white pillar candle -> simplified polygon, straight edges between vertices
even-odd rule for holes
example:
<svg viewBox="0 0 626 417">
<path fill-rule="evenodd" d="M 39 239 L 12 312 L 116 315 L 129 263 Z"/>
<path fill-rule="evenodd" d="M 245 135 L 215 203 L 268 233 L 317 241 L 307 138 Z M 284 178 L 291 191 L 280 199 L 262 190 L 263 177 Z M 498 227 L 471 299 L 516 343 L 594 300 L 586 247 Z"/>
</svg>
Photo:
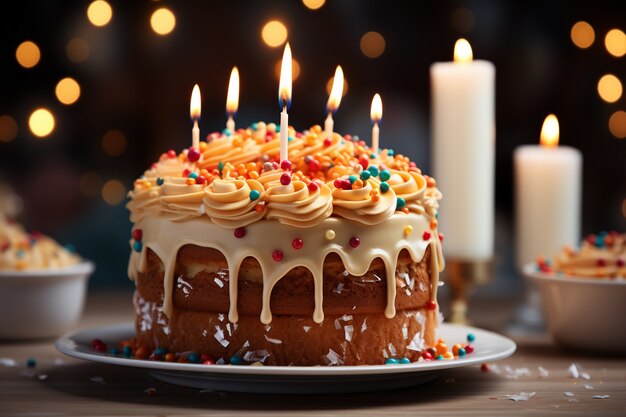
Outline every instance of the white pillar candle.
<svg viewBox="0 0 626 417">
<path fill-rule="evenodd" d="M 493 256 L 494 224 L 495 116 L 495 68 L 492 62 L 473 60 L 471 47 L 466 40 L 460 39 L 455 45 L 454 62 L 434 63 L 431 68 L 432 123 L 434 176 L 445 198 L 438 213 L 441 223 L 440 229 L 445 235 L 444 253 L 452 259 L 475 261 L 489 260 Z"/>
<path fill-rule="evenodd" d="M 577 246 L 580 242 L 582 154 L 576 149 L 565 146 L 558 146 L 559 129 L 558 121 L 554 115 L 549 115 L 544 122 L 541 133 L 541 145 L 526 145 L 518 147 L 514 153 L 517 239 L 517 266 L 521 269 L 525 264 L 535 261 L 539 255 L 550 257 L 556 255 L 564 245 Z"/>
<path fill-rule="evenodd" d="M 279 106 L 282 108 L 280 124 L 280 162 L 288 160 L 288 116 L 287 109 L 289 106 L 291 101 L 292 87 L 292 55 L 289 43 L 287 43 L 284 50 L 281 66 L 281 70 L 279 84 Z"/>
</svg>

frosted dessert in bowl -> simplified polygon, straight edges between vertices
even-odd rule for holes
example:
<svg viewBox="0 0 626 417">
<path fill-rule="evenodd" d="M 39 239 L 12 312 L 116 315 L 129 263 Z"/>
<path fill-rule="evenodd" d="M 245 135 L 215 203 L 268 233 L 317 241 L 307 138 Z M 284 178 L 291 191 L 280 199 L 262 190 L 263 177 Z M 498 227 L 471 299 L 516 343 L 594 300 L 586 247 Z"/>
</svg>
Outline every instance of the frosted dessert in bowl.
<svg viewBox="0 0 626 417">
<path fill-rule="evenodd" d="M 564 346 L 598 352 L 626 352 L 626 326 L 621 325 L 621 318 L 626 315 L 626 234 L 614 232 L 603 233 L 586 237 L 578 250 L 567 246 L 553 259 L 541 258 L 535 263 L 526 265 L 523 272 L 540 288 L 543 307 L 549 330 L 556 342 Z"/>
<path fill-rule="evenodd" d="M 82 312 L 88 278 L 94 269 L 93 264 L 80 258 L 77 254 L 61 246 L 53 239 L 39 233 L 27 233 L 19 223 L 8 221 L 0 214 L 0 339 L 23 339 L 44 338 L 57 336 L 69 330 L 78 320 Z"/>
</svg>

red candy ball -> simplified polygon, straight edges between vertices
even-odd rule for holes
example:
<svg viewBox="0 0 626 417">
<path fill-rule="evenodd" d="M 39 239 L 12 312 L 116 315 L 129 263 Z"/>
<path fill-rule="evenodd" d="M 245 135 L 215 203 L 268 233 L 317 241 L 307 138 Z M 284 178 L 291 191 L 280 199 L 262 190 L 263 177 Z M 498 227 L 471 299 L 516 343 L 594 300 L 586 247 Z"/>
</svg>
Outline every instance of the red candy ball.
<svg viewBox="0 0 626 417">
<path fill-rule="evenodd" d="M 436 303 L 432 301 L 428 301 L 425 306 L 429 310 L 435 310 L 437 305 L 436 304 Z"/>
<path fill-rule="evenodd" d="M 206 178 L 203 176 L 198 176 L 196 179 L 196 184 L 204 184 L 206 182 Z"/>
<path fill-rule="evenodd" d="M 313 159 L 309 162 L 308 166 L 310 171 L 313 172 L 318 172 L 320 169 L 320 164 L 317 160 Z"/>
<path fill-rule="evenodd" d="M 293 248 L 297 250 L 301 249 L 303 246 L 303 240 L 301 239 L 297 238 L 293 240 L 292 243 Z"/>
<path fill-rule="evenodd" d="M 423 234 L 423 239 L 425 240 L 429 240 L 431 237 L 431 233 L 429 231 L 425 231 Z"/>
<path fill-rule="evenodd" d="M 605 259 L 599 258 L 601 259 L 597 259 L 596 263 L 598 267 L 604 267 L 606 266 L 606 262 Z"/>
<path fill-rule="evenodd" d="M 281 184 L 285 186 L 290 184 L 292 179 L 290 174 L 286 172 L 281 175 L 280 180 Z"/>
<path fill-rule="evenodd" d="M 357 248 L 360 244 L 360 239 L 357 237 L 355 236 L 350 239 L 349 243 L 352 248 Z"/>
<path fill-rule="evenodd" d="M 310 182 L 308 185 L 308 187 L 309 191 L 314 192 L 316 192 L 319 188 L 319 186 L 314 182 Z"/>
<path fill-rule="evenodd" d="M 272 258 L 274 261 L 279 262 L 283 259 L 283 252 L 279 250 L 275 250 L 272 254 Z"/>
<path fill-rule="evenodd" d="M 332 144 L 332 140 L 329 138 L 325 138 L 327 139 L 324 139 L 323 143 L 325 147 L 327 147 L 331 145 Z"/>
<path fill-rule="evenodd" d="M 443 242 L 444 238 L 444 237 L 443 233 L 439 233 L 438 236 L 440 241 Z"/>
<path fill-rule="evenodd" d="M 339 189 L 343 188 L 343 180 L 338 178 L 339 179 L 335 179 L 335 181 L 333 183 L 334 187 Z"/>
<path fill-rule="evenodd" d="M 201 155 L 198 149 L 191 147 L 188 152 L 187 157 L 190 162 L 195 162 L 199 160 Z"/>
<path fill-rule="evenodd" d="M 170 158 L 176 158 L 177 155 L 175 151 L 174 150 L 170 150 L 167 152 L 167 156 Z"/>
<path fill-rule="evenodd" d="M 621 267 L 620 268 L 624 266 L 625 264 L 624 260 L 622 258 L 618 258 L 616 261 L 616 263 L 617 267 Z"/>
<path fill-rule="evenodd" d="M 101 352 L 106 352 L 106 344 L 99 339 L 93 339 L 91 342 L 91 346 L 94 351 Z"/>
<path fill-rule="evenodd" d="M 142 239 L 142 229 L 134 229 L 132 232 L 132 238 L 136 241 L 141 241 Z"/>
<path fill-rule="evenodd" d="M 426 351 L 424 351 L 421 355 L 421 357 L 425 360 L 433 360 L 433 357 L 430 352 Z"/>
<path fill-rule="evenodd" d="M 245 228 L 241 227 L 234 229 L 234 236 L 237 238 L 241 238 L 245 236 L 246 232 Z"/>
<path fill-rule="evenodd" d="M 281 168 L 286 171 L 288 171 L 292 169 L 292 165 L 290 161 L 288 160 L 283 160 L 281 163 Z"/>
<path fill-rule="evenodd" d="M 464 348 L 467 354 L 470 354 L 474 352 L 474 347 L 470 344 L 469 344 L 464 347 Z"/>
</svg>

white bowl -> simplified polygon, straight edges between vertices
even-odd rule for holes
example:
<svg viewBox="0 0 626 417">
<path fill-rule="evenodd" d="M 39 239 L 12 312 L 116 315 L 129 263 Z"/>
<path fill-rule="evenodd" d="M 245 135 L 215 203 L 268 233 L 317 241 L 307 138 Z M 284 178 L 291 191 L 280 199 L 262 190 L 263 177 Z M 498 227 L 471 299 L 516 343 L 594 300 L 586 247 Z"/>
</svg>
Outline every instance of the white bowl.
<svg viewBox="0 0 626 417">
<path fill-rule="evenodd" d="M 70 330 L 78 321 L 82 313 L 86 291 L 87 281 L 94 269 L 93 263 L 86 261 L 79 264 L 65 268 L 30 271 L 0 271 L 0 339 L 28 339 L 56 337 Z"/>
<path fill-rule="evenodd" d="M 549 331 L 557 343 L 567 347 L 589 351 L 611 353 L 626 353 L 626 327 L 623 323 L 623 319 L 626 315 L 626 280 L 584 278 L 547 273 L 537 271 L 535 263 L 525 265 L 523 269 L 524 274 L 539 287 L 542 298 L 542 304 Z"/>
</svg>

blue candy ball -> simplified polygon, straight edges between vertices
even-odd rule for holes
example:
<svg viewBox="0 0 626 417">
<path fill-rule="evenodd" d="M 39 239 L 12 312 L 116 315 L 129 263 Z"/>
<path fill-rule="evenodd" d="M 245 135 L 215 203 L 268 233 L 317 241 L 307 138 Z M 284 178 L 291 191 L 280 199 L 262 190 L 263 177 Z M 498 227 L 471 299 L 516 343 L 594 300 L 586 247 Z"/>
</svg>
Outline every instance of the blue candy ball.
<svg viewBox="0 0 626 417">
<path fill-rule="evenodd" d="M 404 357 L 401 359 L 400 359 L 399 363 L 402 364 L 410 364 L 411 362 L 408 358 Z"/>
<path fill-rule="evenodd" d="M 399 363 L 398 359 L 394 358 L 389 358 L 385 360 L 385 365 L 394 365 L 399 364 Z"/>
<path fill-rule="evenodd" d="M 239 365 L 243 364 L 243 360 L 241 356 L 235 355 L 231 357 L 229 361 L 231 365 Z"/>
</svg>

